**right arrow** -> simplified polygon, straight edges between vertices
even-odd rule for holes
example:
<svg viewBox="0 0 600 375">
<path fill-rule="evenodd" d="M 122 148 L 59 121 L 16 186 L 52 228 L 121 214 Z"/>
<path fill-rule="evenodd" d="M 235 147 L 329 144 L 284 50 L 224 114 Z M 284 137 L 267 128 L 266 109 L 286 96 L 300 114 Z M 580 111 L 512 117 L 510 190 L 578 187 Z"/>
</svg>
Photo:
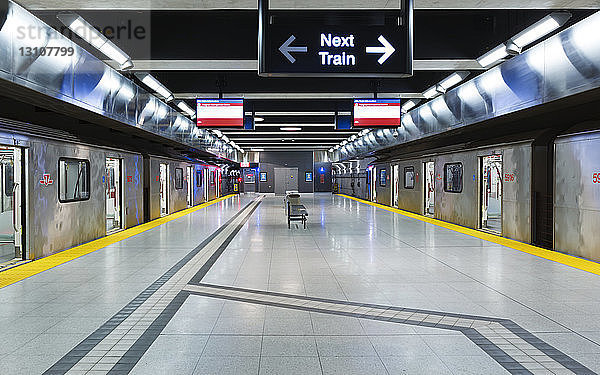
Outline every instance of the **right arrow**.
<svg viewBox="0 0 600 375">
<path fill-rule="evenodd" d="M 304 53 L 308 51 L 308 49 L 306 46 L 298 47 L 290 47 L 290 45 L 296 38 L 293 34 L 279 47 L 279 51 L 293 64 L 296 60 L 290 53 L 291 52 L 304 52 Z"/>
<path fill-rule="evenodd" d="M 366 47 L 366 53 L 381 53 L 383 54 L 378 60 L 378 62 L 381 66 L 395 51 L 395 49 L 381 34 L 377 40 L 384 46 L 382 47 Z"/>
</svg>

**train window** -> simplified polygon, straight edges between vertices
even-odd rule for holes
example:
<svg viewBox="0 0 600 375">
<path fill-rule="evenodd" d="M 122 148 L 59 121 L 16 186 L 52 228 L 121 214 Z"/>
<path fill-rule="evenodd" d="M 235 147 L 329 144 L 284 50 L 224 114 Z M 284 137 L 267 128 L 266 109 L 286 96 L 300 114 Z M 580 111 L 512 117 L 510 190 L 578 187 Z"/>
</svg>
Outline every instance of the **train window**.
<svg viewBox="0 0 600 375">
<path fill-rule="evenodd" d="M 63 158 L 59 158 L 59 201 L 62 203 L 87 200 L 90 198 L 90 160 Z"/>
<path fill-rule="evenodd" d="M 444 191 L 447 192 L 457 193 L 461 193 L 463 189 L 463 163 L 450 163 L 444 165 Z"/>
<path fill-rule="evenodd" d="M 202 179 L 203 177 L 202 173 L 202 169 L 197 169 L 196 172 L 196 187 L 202 187 L 202 183 L 203 183 Z"/>
<path fill-rule="evenodd" d="M 179 189 L 177 190 L 183 189 L 183 169 L 181 168 L 175 168 L 175 189 Z"/>
<path fill-rule="evenodd" d="M 415 185 L 415 172 L 414 167 L 405 167 L 404 170 L 404 188 L 407 189 L 414 189 Z"/>
<path fill-rule="evenodd" d="M 386 186 L 387 176 L 387 171 L 386 169 L 382 169 L 379 171 L 380 173 L 379 185 L 382 187 L 384 187 Z"/>
</svg>

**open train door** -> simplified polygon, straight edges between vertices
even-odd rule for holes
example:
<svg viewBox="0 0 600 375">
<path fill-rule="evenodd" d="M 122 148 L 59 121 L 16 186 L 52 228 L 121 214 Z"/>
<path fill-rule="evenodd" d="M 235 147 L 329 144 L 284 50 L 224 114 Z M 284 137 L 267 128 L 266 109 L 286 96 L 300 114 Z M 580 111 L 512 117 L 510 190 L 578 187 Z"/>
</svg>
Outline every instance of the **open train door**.
<svg viewBox="0 0 600 375">
<path fill-rule="evenodd" d="M 433 217 L 435 212 L 435 163 L 432 161 L 423 163 L 424 178 L 424 182 L 423 186 L 424 190 L 424 215 Z"/>
<path fill-rule="evenodd" d="M 481 156 L 480 180 L 481 198 L 481 213 L 480 228 L 500 234 L 502 233 L 502 155 Z"/>
<path fill-rule="evenodd" d="M 21 148 L 0 146 L 0 240 L 0 267 L 9 265 L 14 262 L 27 259 L 26 236 L 26 209 L 25 198 L 27 194 L 26 174 L 27 164 L 27 150 Z M 49 175 L 44 174 L 40 182 L 42 189 L 54 183 L 53 178 Z"/>
</svg>

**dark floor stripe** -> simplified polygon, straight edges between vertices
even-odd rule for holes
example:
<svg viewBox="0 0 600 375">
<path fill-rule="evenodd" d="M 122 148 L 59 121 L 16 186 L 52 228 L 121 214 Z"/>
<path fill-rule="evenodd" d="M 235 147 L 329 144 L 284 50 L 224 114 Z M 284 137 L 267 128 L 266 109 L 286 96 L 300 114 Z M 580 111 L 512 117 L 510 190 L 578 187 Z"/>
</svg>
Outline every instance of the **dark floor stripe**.
<svg viewBox="0 0 600 375">
<path fill-rule="evenodd" d="M 63 375 L 68 371 L 86 355 L 101 341 L 107 336 L 121 323 L 128 317 L 163 285 L 178 271 L 237 218 L 244 213 L 245 209 L 256 201 L 257 198 L 246 205 L 229 220 L 208 237 L 199 245 L 178 262 L 135 298 L 99 328 L 91 334 L 42 374 L 47 375 Z"/>
<path fill-rule="evenodd" d="M 181 291 L 169 305 L 154 321 L 150 326 L 142 335 L 119 360 L 107 374 L 118 375 L 129 373 L 160 334 L 164 328 L 180 308 L 190 293 L 186 291 Z M 192 279 L 200 281 L 210 269 L 243 227 L 260 204 L 262 202 L 258 202 L 246 215 L 240 224 L 238 224 L 234 230 L 225 240 L 195 275 Z"/>
<path fill-rule="evenodd" d="M 521 327 L 509 319 L 503 319 L 426 310 L 404 308 L 393 306 L 378 305 L 328 299 L 249 289 L 201 283 L 196 285 L 218 289 L 241 291 L 261 295 L 281 296 L 290 298 L 347 305 L 378 308 L 399 311 L 411 312 L 468 319 L 474 319 L 498 323 L 514 334 L 563 366 L 577 374 L 586 375 L 592 375 L 596 373 Z M 513 374 L 531 374 L 528 370 L 473 328 L 469 328 L 424 322 L 373 316 L 349 312 L 344 312 L 320 309 L 238 297 L 222 295 L 217 293 L 189 291 L 191 294 L 209 297 L 284 308 L 373 320 L 458 331 L 462 333 L 494 359 L 503 367 Z"/>
</svg>

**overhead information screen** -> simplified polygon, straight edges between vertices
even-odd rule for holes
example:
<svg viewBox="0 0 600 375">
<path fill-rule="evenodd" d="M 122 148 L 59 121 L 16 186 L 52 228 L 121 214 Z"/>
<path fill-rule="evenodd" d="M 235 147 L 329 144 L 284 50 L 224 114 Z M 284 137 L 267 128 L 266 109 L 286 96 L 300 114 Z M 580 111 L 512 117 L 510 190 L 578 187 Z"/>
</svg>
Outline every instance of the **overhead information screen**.
<svg viewBox="0 0 600 375">
<path fill-rule="evenodd" d="M 302 10 L 288 11 L 268 9 L 268 0 L 259 0 L 259 75 L 269 77 L 286 76 L 373 77 L 407 77 L 412 75 L 413 48 L 412 43 L 412 0 L 401 0 L 402 7 L 394 10 L 366 10 L 362 11 L 344 10 Z"/>
<path fill-rule="evenodd" d="M 401 125 L 401 106 L 400 99 L 356 99 L 354 102 L 354 127 L 367 127 L 371 128 L 378 127 L 397 127 Z"/>
<path fill-rule="evenodd" d="M 244 112 L 243 99 L 197 99 L 197 127 L 243 127 Z"/>
</svg>

